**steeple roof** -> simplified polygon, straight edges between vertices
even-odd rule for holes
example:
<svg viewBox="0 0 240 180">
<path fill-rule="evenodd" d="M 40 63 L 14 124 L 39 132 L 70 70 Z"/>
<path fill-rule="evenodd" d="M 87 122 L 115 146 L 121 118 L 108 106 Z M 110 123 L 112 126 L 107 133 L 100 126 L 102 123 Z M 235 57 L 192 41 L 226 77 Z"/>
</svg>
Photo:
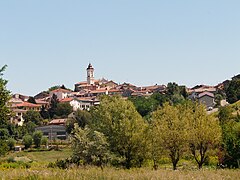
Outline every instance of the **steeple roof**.
<svg viewBox="0 0 240 180">
<path fill-rule="evenodd" d="M 87 70 L 90 69 L 94 69 L 91 64 L 90 62 L 87 69 Z"/>
</svg>

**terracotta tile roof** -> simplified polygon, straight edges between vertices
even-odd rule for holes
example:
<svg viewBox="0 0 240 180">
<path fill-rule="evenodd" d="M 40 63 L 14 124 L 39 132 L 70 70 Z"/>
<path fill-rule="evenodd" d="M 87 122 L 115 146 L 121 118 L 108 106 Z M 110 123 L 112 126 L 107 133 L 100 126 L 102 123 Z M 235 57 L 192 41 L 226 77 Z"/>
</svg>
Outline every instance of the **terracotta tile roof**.
<svg viewBox="0 0 240 180">
<path fill-rule="evenodd" d="M 64 89 L 60 88 L 56 89 L 50 92 L 54 93 L 57 92 L 61 92 L 70 93 L 72 91 Z"/>
<path fill-rule="evenodd" d="M 27 102 L 22 102 L 24 103 L 18 104 L 17 103 L 16 107 L 41 107 L 41 105 L 31 103 Z"/>
<path fill-rule="evenodd" d="M 214 98 L 214 94 L 210 92 L 202 92 L 204 93 L 200 93 L 198 96 L 198 98 L 200 98 L 204 96 L 208 96 Z"/>
<path fill-rule="evenodd" d="M 59 124 L 65 124 L 67 120 L 65 119 L 53 119 L 53 120 L 48 123 L 51 124 L 56 124 L 54 125 Z"/>
<path fill-rule="evenodd" d="M 69 102 L 73 100 L 75 98 L 65 98 L 61 100 L 59 101 L 61 102 Z"/>
<path fill-rule="evenodd" d="M 39 100 L 41 99 L 37 99 L 35 100 L 37 104 L 48 104 L 48 102 L 47 101 Z"/>
</svg>

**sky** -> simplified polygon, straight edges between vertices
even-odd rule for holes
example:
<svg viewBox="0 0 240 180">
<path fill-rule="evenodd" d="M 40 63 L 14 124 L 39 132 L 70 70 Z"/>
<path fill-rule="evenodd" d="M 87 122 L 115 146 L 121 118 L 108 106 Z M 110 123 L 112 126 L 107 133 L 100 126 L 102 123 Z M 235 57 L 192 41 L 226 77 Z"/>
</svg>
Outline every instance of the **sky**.
<svg viewBox="0 0 240 180">
<path fill-rule="evenodd" d="M 75 83 L 86 79 L 86 69 L 89 62 L 94 66 L 96 79 L 104 77 L 109 80 L 113 80 L 118 83 L 129 82 L 139 86 L 159 84 L 165 84 L 173 82 L 190 87 L 200 84 L 215 85 L 240 73 L 240 0 L 203 0 L 199 1 L 187 0 L 96 0 L 20 0 L 1 0 L 0 5 L 0 67 L 6 64 L 8 65 L 3 77 L 9 81 L 7 87 L 12 93 L 21 93 L 27 95 L 34 95 L 55 85 L 62 85 L 74 89 Z"/>
</svg>

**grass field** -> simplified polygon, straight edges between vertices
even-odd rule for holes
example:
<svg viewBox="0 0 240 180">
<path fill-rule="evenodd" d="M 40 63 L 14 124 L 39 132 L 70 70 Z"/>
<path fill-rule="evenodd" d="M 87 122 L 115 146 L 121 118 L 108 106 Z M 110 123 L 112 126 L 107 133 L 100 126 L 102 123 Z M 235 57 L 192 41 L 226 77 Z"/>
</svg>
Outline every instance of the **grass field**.
<svg viewBox="0 0 240 180">
<path fill-rule="evenodd" d="M 26 158 L 31 160 L 31 167 L 29 168 L 11 166 L 11 167 L 0 166 L 0 179 L 8 180 L 11 179 L 27 179 L 31 180 L 40 179 L 58 179 L 63 180 L 67 179 L 71 180 L 78 179 L 96 179 L 137 179 L 135 180 L 142 179 L 166 179 L 173 180 L 178 179 L 182 180 L 189 179 L 209 179 L 215 180 L 230 179 L 228 180 L 240 179 L 240 170 L 227 170 L 229 169 L 221 170 L 222 169 L 217 170 L 213 168 L 211 169 L 206 169 L 206 167 L 202 170 L 197 170 L 197 168 L 191 168 L 191 170 L 188 168 L 179 167 L 180 170 L 174 171 L 171 168 L 171 164 L 166 164 L 156 171 L 149 168 L 141 168 L 137 169 L 135 168 L 130 170 L 111 168 L 113 167 L 106 167 L 102 170 L 96 167 L 74 167 L 70 169 L 66 170 L 59 169 L 47 168 L 47 164 L 50 162 L 54 162 L 58 159 L 64 159 L 71 156 L 71 149 L 64 149 L 61 151 L 54 151 L 31 152 L 26 152 L 10 153 L 5 157 L 0 160 L 3 161 L 12 158 Z M 191 167 L 195 165 L 189 164 Z M 185 162 L 179 163 L 184 164 Z"/>
<path fill-rule="evenodd" d="M 240 178 L 239 176 L 240 172 L 239 170 L 204 170 L 190 171 L 182 170 L 178 171 L 168 170 L 161 169 L 156 171 L 149 169 L 145 168 L 128 170 L 108 168 L 103 169 L 103 172 L 100 168 L 89 167 L 85 168 L 77 168 L 68 170 L 52 169 L 9 169 L 0 171 L 0 178 L 8 180 L 11 179 L 32 179 L 30 180 L 39 179 L 51 179 L 55 180 L 56 179 L 65 180 L 84 179 L 88 180 L 95 179 L 93 180 L 100 179 L 109 179 L 113 180 L 122 179 L 134 179 L 138 180 L 145 179 L 164 179 L 173 180 L 177 179 L 182 180 L 194 179 L 219 180 L 236 180 Z"/>
</svg>

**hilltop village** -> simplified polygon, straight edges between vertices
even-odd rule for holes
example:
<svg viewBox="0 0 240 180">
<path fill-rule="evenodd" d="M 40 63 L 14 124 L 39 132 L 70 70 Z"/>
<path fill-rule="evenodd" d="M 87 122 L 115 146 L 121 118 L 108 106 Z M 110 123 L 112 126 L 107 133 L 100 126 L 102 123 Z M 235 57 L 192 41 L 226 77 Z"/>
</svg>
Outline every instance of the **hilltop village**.
<svg viewBox="0 0 240 180">
<path fill-rule="evenodd" d="M 18 94 L 13 94 L 9 102 L 14 115 L 11 119 L 12 123 L 20 125 L 23 125 L 24 121 L 23 115 L 29 110 L 38 111 L 40 112 L 42 108 L 49 109 L 51 100 L 55 95 L 59 103 L 68 103 L 73 107 L 73 111 L 82 110 L 90 110 L 91 107 L 99 105 L 100 102 L 98 97 L 102 95 L 109 95 L 107 96 L 119 95 L 125 98 L 132 97 L 150 97 L 152 94 L 157 93 L 163 94 L 167 92 L 166 91 L 167 85 L 159 85 L 157 84 L 149 86 L 139 87 L 129 83 L 118 84 L 112 80 L 103 79 L 95 79 L 94 74 L 94 68 L 90 62 L 86 70 L 87 74 L 86 81 L 76 82 L 74 91 L 66 88 L 63 86 L 58 86 L 54 87 L 47 92 L 45 91 L 42 92 L 33 97 L 30 97 L 26 95 Z M 196 100 L 206 105 L 207 110 L 212 110 L 216 104 L 215 99 L 215 94 L 223 89 L 223 84 L 220 84 L 216 86 L 199 85 L 192 88 L 188 88 L 184 86 L 182 86 L 189 99 Z M 48 124 L 64 124 L 66 120 L 61 119 L 59 120 L 53 120 Z M 222 105 L 226 104 L 226 101 L 222 101 Z M 28 101 L 33 98 L 34 102 Z"/>
<path fill-rule="evenodd" d="M 174 171 L 180 158 L 180 151 L 185 151 L 185 148 L 189 148 L 200 169 L 206 161 L 207 151 L 213 150 L 217 153 L 217 146 L 225 142 L 224 149 L 219 151 L 224 155 L 218 154 L 219 163 L 238 167 L 237 160 L 239 146 L 232 148 L 232 144 L 239 142 L 238 132 L 239 132 L 240 75 L 234 76 L 231 80 L 227 80 L 215 86 L 199 85 L 191 88 L 171 82 L 166 85 L 156 85 L 139 87 L 129 83 L 118 84 L 112 80 L 94 78 L 94 67 L 89 63 L 86 70 L 86 81 L 74 83 L 74 91 L 63 86 L 53 86 L 33 97 L 20 94 L 13 94 L 5 104 L 2 127 L 0 134 L 4 141 L 0 141 L 6 148 L 1 153 L 5 154 L 10 150 L 34 149 L 38 152 L 42 147 L 45 152 L 58 147 L 59 143 L 65 143 L 62 147 L 67 148 L 71 141 L 73 155 L 70 159 L 66 159 L 60 162 L 50 163 L 50 167 L 67 167 L 83 159 L 86 164 L 101 165 L 111 162 L 103 159 L 109 159 L 113 153 L 123 158 L 123 165 L 121 160 L 117 160 L 118 164 L 127 168 L 140 167 L 145 160 L 153 158 L 153 168 L 157 169 L 157 160 L 163 151 L 170 156 Z M 3 91 L 7 100 L 10 95 L 10 91 Z M 196 155 L 196 151 L 201 152 L 201 156 Z M 229 145 L 228 138 L 233 138 Z M 232 128 L 230 132 L 225 128 Z M 18 146 L 14 146 L 17 140 Z M 158 154 L 152 154 L 155 150 Z"/>
</svg>

